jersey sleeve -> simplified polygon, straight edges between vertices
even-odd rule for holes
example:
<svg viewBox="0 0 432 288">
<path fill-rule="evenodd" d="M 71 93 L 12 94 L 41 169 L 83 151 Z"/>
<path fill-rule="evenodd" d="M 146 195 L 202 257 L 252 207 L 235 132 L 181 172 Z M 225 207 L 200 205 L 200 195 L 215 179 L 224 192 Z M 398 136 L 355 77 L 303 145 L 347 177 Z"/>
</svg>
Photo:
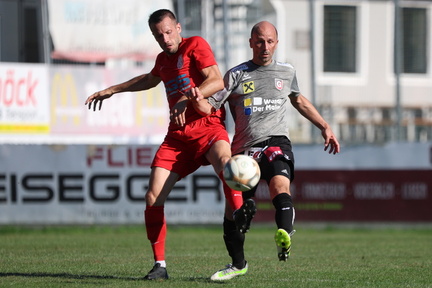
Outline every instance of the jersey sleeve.
<svg viewBox="0 0 432 288">
<path fill-rule="evenodd" d="M 194 58 L 196 63 L 196 67 L 201 70 L 210 66 L 217 65 L 213 52 L 210 46 L 207 42 L 207 41 L 200 37 L 196 36 L 194 38 L 193 36 L 194 43 L 192 52 L 193 58 Z"/>
<path fill-rule="evenodd" d="M 290 89 L 291 93 L 290 92 L 289 96 L 296 97 L 300 95 L 300 90 L 299 90 L 297 78 L 295 72 L 292 80 Z"/>
<path fill-rule="evenodd" d="M 219 110 L 224 105 L 228 98 L 231 93 L 235 87 L 235 82 L 236 82 L 233 76 L 232 70 L 231 68 L 224 76 L 224 88 L 208 98 L 208 100 L 209 104 L 213 106 L 216 110 Z"/>
<path fill-rule="evenodd" d="M 160 60 L 161 54 L 159 54 L 156 59 L 155 64 L 155 65 L 151 71 L 150 72 L 151 74 L 155 76 L 160 77 L 160 72 L 159 74 L 160 68 L 160 62 L 161 62 Z"/>
<path fill-rule="evenodd" d="M 213 95 L 208 98 L 208 100 L 209 104 L 215 108 L 217 110 L 219 110 L 224 104 L 229 94 L 225 87 L 224 89 L 217 92 Z"/>
</svg>

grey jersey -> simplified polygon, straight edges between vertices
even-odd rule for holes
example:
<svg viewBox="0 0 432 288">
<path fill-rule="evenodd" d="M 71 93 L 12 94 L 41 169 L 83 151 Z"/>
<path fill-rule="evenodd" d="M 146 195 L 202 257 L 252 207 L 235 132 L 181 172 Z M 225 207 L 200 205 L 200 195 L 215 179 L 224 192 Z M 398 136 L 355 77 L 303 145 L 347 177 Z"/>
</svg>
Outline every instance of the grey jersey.
<svg viewBox="0 0 432 288">
<path fill-rule="evenodd" d="M 284 136 L 289 137 L 288 124 L 288 106 L 291 105 L 288 96 L 298 96 L 300 92 L 298 86 L 294 67 L 291 64 L 281 63 L 274 60 L 269 66 L 260 66 L 255 64 L 251 61 L 245 62 L 229 70 L 224 76 L 225 88 L 221 91 L 209 98 L 209 103 L 218 110 L 227 100 L 235 123 L 235 133 L 232 144 L 232 153 L 236 154 L 245 150 L 251 147 L 255 144 L 268 139 L 272 136 Z"/>
</svg>

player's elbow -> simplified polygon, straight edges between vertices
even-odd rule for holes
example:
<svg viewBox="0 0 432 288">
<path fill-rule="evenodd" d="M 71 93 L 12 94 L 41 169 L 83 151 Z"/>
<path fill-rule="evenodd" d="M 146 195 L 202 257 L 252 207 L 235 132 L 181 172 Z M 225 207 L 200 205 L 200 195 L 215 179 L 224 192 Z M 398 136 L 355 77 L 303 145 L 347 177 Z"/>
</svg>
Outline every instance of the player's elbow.
<svg viewBox="0 0 432 288">
<path fill-rule="evenodd" d="M 201 116 L 208 116 L 212 114 L 215 110 L 211 107 L 205 109 L 203 109 L 198 112 Z"/>
<path fill-rule="evenodd" d="M 209 103 L 204 103 L 202 102 L 207 100 L 203 99 L 198 102 L 194 103 L 194 107 L 197 113 L 202 116 L 208 116 L 214 112 L 215 111 L 214 107 L 208 104 Z"/>
</svg>

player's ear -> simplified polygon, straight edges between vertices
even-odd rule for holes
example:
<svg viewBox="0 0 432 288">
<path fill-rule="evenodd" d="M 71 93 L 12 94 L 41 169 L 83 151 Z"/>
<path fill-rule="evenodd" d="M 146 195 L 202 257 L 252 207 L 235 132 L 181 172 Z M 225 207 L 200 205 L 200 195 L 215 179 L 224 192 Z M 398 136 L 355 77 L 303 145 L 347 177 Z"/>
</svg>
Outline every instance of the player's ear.
<svg viewBox="0 0 432 288">
<path fill-rule="evenodd" d="M 180 22 L 179 24 L 178 22 L 176 26 L 178 33 L 181 33 L 182 30 Z"/>
<path fill-rule="evenodd" d="M 250 48 L 253 48 L 252 43 L 252 38 L 249 38 L 249 42 Z"/>
</svg>

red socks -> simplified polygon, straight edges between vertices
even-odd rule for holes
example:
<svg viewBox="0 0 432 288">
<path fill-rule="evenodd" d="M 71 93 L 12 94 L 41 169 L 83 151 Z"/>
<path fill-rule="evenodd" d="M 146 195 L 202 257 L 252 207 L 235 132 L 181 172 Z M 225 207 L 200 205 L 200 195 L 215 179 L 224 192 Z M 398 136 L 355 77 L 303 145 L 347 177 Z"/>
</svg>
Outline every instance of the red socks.
<svg viewBox="0 0 432 288">
<path fill-rule="evenodd" d="M 160 261 L 165 260 L 165 242 L 167 229 L 166 228 L 166 223 L 164 215 L 164 206 L 146 206 L 145 215 L 145 221 L 147 236 L 151 244 L 153 251 L 155 261 Z"/>
<path fill-rule="evenodd" d="M 165 260 L 165 242 L 166 238 L 167 230 L 166 222 L 164 214 L 164 206 L 146 206 L 146 210 L 144 211 L 144 215 L 147 237 L 151 244 L 154 256 L 154 261 L 161 261 Z M 219 173 L 219 178 L 222 180 L 225 197 L 231 207 L 234 211 L 238 209 L 242 206 L 243 202 L 242 192 L 231 189 L 225 182 L 223 176 L 223 172 Z"/>
<path fill-rule="evenodd" d="M 242 206 L 243 202 L 242 192 L 231 189 L 225 182 L 223 175 L 223 171 L 221 171 L 218 176 L 221 180 L 223 184 L 223 188 L 226 200 L 227 200 L 233 210 L 234 211 L 238 209 Z"/>
</svg>

